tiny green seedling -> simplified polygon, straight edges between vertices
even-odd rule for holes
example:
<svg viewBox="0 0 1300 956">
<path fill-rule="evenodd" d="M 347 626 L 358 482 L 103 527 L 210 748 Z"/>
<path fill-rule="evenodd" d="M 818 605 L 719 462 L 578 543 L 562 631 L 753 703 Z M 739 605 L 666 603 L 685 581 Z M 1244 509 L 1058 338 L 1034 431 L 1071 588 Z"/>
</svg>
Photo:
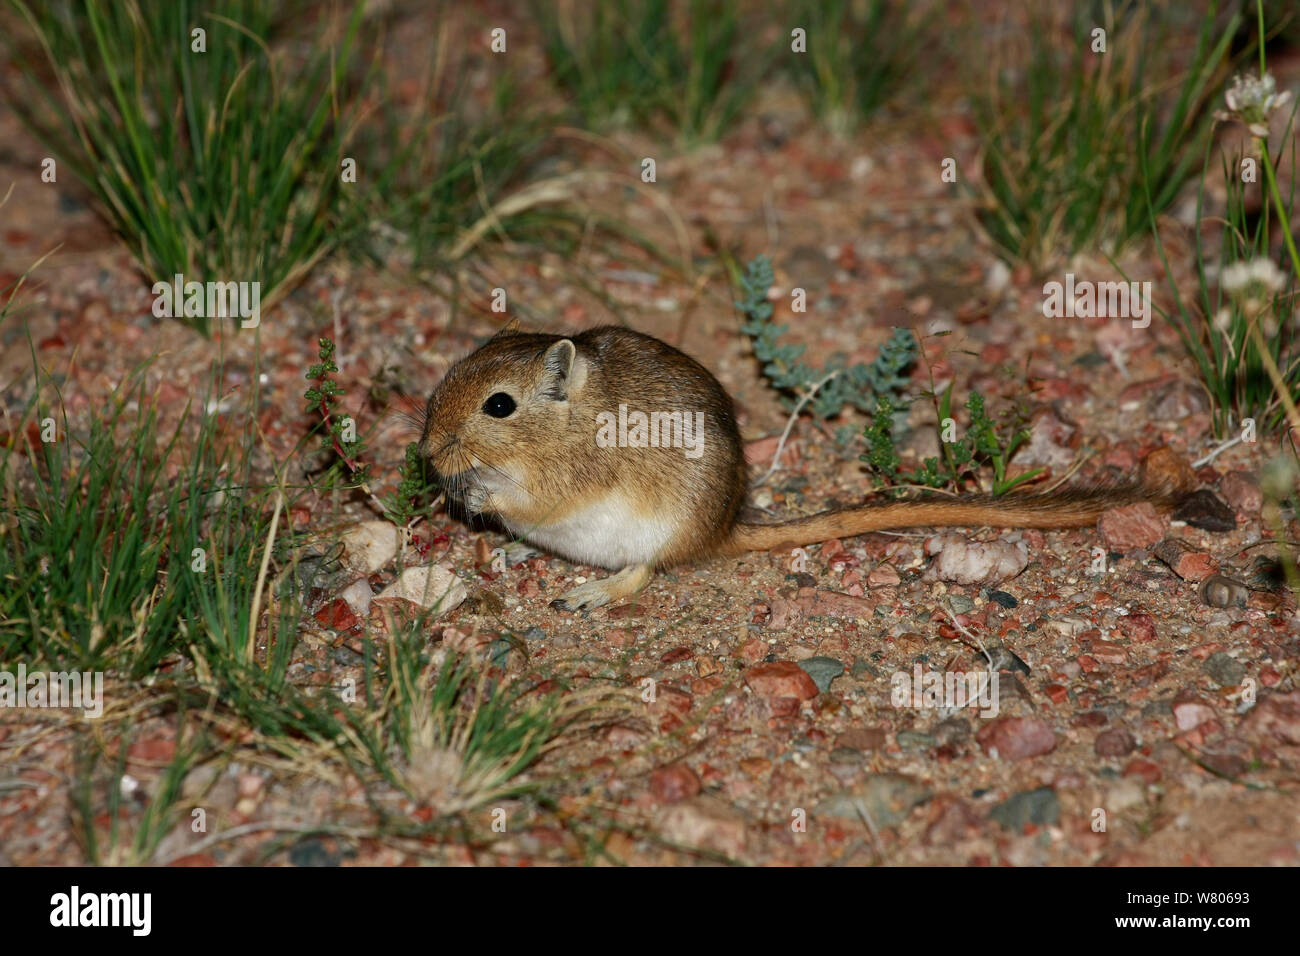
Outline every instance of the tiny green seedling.
<svg viewBox="0 0 1300 956">
<path fill-rule="evenodd" d="M 993 471 L 991 494 L 1000 496 L 1040 475 L 1044 469 L 1038 468 L 1007 479 L 1007 466 L 1014 454 L 1028 439 L 1028 432 L 1017 426 L 1005 439 L 998 434 L 997 426 L 986 412 L 984 396 L 973 390 L 966 404 L 970 422 L 965 434 L 957 440 L 940 442 L 942 457 L 927 457 L 918 470 L 900 471 L 901 459 L 893 443 L 892 429 L 895 406 L 885 397 L 879 401 L 872 421 L 863 431 L 868 450 L 860 459 L 875 472 L 879 486 L 907 484 L 933 488 L 956 487 L 981 464 L 987 464 Z M 940 423 L 950 420 L 953 388 L 951 383 L 938 400 L 937 409 Z"/>
<path fill-rule="evenodd" d="M 364 443 L 356 437 L 355 423 L 349 418 L 338 414 L 338 397 L 346 393 L 330 376 L 339 371 L 334 359 L 335 345 L 331 339 L 323 336 L 319 341 L 319 363 L 310 367 L 305 376 L 318 384 L 305 391 L 309 411 L 320 415 L 325 432 L 321 439 L 322 448 L 336 455 L 339 463 L 345 467 L 355 486 L 362 488 L 368 492 L 369 469 L 360 459 L 365 450 Z"/>
<path fill-rule="evenodd" d="M 319 362 L 308 369 L 306 377 L 318 384 L 307 389 L 305 395 L 309 411 L 319 414 L 325 431 L 321 438 L 321 447 L 336 457 L 336 465 L 341 465 L 351 477 L 352 486 L 362 489 L 387 518 L 400 526 L 406 526 L 421 510 L 421 505 L 431 497 L 433 486 L 415 441 L 407 445 L 396 491 L 378 499 L 371 491 L 369 466 L 361 461 L 366 451 L 364 442 L 357 436 L 355 423 L 348 417 L 339 415 L 338 398 L 346 392 L 330 376 L 339 370 L 334 360 L 335 344 L 327 336 L 319 340 Z"/>
</svg>

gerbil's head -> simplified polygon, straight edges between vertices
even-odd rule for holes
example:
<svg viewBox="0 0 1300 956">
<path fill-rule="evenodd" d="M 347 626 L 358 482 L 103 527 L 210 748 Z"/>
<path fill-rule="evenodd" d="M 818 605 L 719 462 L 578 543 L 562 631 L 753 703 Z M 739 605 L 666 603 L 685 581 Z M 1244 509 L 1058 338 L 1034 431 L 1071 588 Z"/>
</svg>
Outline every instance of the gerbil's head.
<svg viewBox="0 0 1300 956">
<path fill-rule="evenodd" d="M 432 465 L 447 492 L 475 512 L 509 510 L 512 499 L 527 495 L 534 478 L 572 437 L 572 409 L 588 380 L 588 363 L 571 340 L 560 336 L 521 333 L 509 326 L 477 350 L 451 367 L 428 399 L 420 449 Z"/>
</svg>

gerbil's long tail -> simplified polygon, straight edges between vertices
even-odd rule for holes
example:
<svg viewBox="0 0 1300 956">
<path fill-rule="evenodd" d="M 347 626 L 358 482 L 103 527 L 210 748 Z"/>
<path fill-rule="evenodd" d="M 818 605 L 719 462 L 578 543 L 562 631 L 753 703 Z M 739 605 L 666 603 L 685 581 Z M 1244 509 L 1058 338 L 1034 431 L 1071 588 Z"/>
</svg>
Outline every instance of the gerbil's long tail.
<svg viewBox="0 0 1300 956">
<path fill-rule="evenodd" d="M 773 524 L 736 524 L 724 550 L 731 554 L 821 542 L 833 538 L 849 537 L 875 531 L 916 527 L 1072 528 L 1090 526 L 1108 509 L 1146 501 L 1160 508 L 1173 507 L 1188 489 L 1161 486 L 1127 485 L 1088 489 L 1066 490 L 1039 494 L 998 497 L 983 495 L 956 498 L 874 502 Z"/>
</svg>

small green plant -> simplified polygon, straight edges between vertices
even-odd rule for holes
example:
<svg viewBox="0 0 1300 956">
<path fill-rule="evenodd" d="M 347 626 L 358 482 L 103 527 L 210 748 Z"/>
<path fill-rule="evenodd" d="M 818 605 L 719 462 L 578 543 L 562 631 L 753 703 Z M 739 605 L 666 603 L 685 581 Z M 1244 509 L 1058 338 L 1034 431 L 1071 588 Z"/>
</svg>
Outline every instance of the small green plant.
<svg viewBox="0 0 1300 956">
<path fill-rule="evenodd" d="M 158 846 L 167 833 L 183 819 L 182 783 L 204 747 L 203 741 L 182 741 L 164 771 L 149 790 L 147 801 L 138 816 L 131 805 L 129 787 L 139 785 L 125 774 L 132 735 L 131 721 L 123 721 L 119 731 L 111 736 L 117 748 L 110 769 L 104 770 L 100 765 L 106 756 L 103 743 L 89 736 L 76 738 L 74 742 L 75 777 L 72 783 L 73 827 L 87 862 L 93 865 L 142 866 L 152 862 Z"/>
<path fill-rule="evenodd" d="M 680 5 L 666 0 L 614 0 L 592 4 L 543 1 L 533 4 L 553 77 L 560 88 L 566 92 L 587 124 L 599 127 L 667 122 L 686 143 L 714 140 L 728 128 L 755 92 L 755 76 L 742 64 L 760 59 L 741 47 L 739 10 L 737 0 L 685 0 Z"/>
<path fill-rule="evenodd" d="M 201 10 L 191 2 L 143 4 L 137 0 L 59 0 L 35 5 L 9 0 L 30 31 L 8 43 L 18 68 L 5 85 L 6 99 L 66 166 L 91 189 L 107 217 L 126 241 L 148 277 L 165 281 L 180 273 L 189 281 L 259 281 L 261 309 L 270 309 L 337 241 L 335 228 L 340 194 L 339 161 L 361 107 L 345 81 L 366 6 L 358 3 L 333 46 L 311 46 L 303 63 L 271 50 L 275 6 L 252 0 L 221 0 Z M 204 335 L 212 334 L 211 315 L 183 318 Z M 195 30 L 202 30 L 204 49 L 196 49 Z M 52 69 L 56 83 L 43 78 Z"/>
<path fill-rule="evenodd" d="M 390 519 L 401 527 L 409 523 L 416 515 L 422 513 L 434 491 L 434 483 L 429 474 L 425 457 L 419 453 L 419 442 L 412 442 L 407 445 L 399 472 L 399 483 L 396 490 L 382 498 L 383 504 Z"/>
<path fill-rule="evenodd" d="M 897 403 L 909 383 L 906 372 L 916 361 L 917 347 L 914 337 L 906 330 L 896 329 L 872 363 L 832 364 L 818 371 L 799 361 L 805 346 L 780 341 L 790 327 L 772 322 L 773 307 L 766 295 L 774 280 L 770 259 L 759 255 L 747 265 L 740 279 L 740 299 L 735 303 L 744 317 L 739 328 L 750 338 L 764 375 L 789 409 L 800 409 L 807 404 L 818 418 L 827 419 L 837 416 L 849 405 L 868 413 L 875 411 L 879 398 L 883 396 Z"/>
<path fill-rule="evenodd" d="M 1197 294 L 1186 295 L 1173 279 L 1156 220 L 1157 205 L 1144 172 L 1148 219 L 1169 281 L 1174 310 L 1156 309 L 1178 332 L 1198 368 L 1211 399 L 1215 433 L 1222 438 L 1240 429 L 1246 419 L 1254 420 L 1262 431 L 1273 432 L 1288 420 L 1292 427 L 1300 427 L 1295 405 L 1300 401 L 1300 339 L 1294 320 L 1300 262 L 1292 235 L 1294 188 L 1284 197 L 1278 187 L 1276 170 L 1279 160 L 1269 150 L 1270 117 L 1284 109 L 1290 94 L 1278 93 L 1266 69 L 1261 44 L 1260 79 L 1237 77 L 1226 96 L 1228 109 L 1217 116 L 1242 122 L 1253 135 L 1248 154 L 1221 157 L 1226 196 L 1221 235 L 1216 254 L 1206 247 L 1201 227 L 1195 233 Z M 1257 215 L 1248 211 L 1246 178 L 1250 169 L 1263 171 L 1264 206 Z M 1281 269 L 1270 253 L 1274 234 L 1282 236 L 1291 270 Z M 1197 222 L 1202 214 L 1210 157 L 1207 149 L 1197 204 Z M 1291 144 L 1291 162 L 1297 158 L 1291 134 L 1296 113 L 1293 105 L 1281 141 Z"/>
<path fill-rule="evenodd" d="M 399 484 L 395 491 L 381 498 L 375 496 L 370 489 L 370 467 L 362 461 L 366 451 L 364 440 L 358 436 L 356 423 L 350 416 L 339 415 L 338 398 L 346 392 L 331 376 L 339 370 L 334 360 L 335 345 L 329 337 L 321 337 L 319 341 L 319 362 L 308 369 L 306 378 L 316 383 L 304 392 L 308 411 L 319 416 L 322 430 L 320 446 L 335 459 L 322 483 L 328 487 L 330 476 L 345 470 L 352 487 L 360 488 L 388 519 L 400 526 L 406 525 L 421 509 L 433 492 L 433 484 L 416 443 L 409 443 L 405 450 L 403 462 L 399 469 Z"/>
<path fill-rule="evenodd" d="M 317 383 L 305 391 L 305 398 L 308 403 L 308 411 L 319 415 L 324 431 L 320 439 L 321 447 L 336 457 L 336 463 L 346 470 L 354 486 L 362 488 L 369 495 L 369 466 L 360 460 L 366 449 L 364 443 L 357 435 L 356 422 L 349 416 L 343 416 L 338 413 L 338 398 L 346 392 L 330 376 L 340 370 L 334 360 L 336 346 L 327 336 L 319 339 L 319 362 L 311 366 L 306 373 L 306 378 Z"/>
<path fill-rule="evenodd" d="M 807 30 L 807 54 L 792 53 L 793 75 L 806 94 L 813 111 L 836 135 L 849 134 L 890 99 L 914 72 L 925 36 L 926 10 L 890 0 L 869 0 L 864 4 L 841 0 L 796 0 L 790 5 L 789 22 Z"/>
<path fill-rule="evenodd" d="M 429 621 L 422 618 L 394 626 L 384 649 L 386 680 L 364 709 L 349 709 L 349 738 L 387 780 L 443 817 L 459 814 L 533 787 L 520 776 L 574 724 L 619 697 L 609 690 L 572 691 L 551 680 L 507 680 L 498 664 L 510 650 L 510 641 L 503 637 L 485 656 L 428 648 Z"/>
<path fill-rule="evenodd" d="M 1168 207 L 1193 171 L 1194 158 L 1208 139 L 1210 118 L 1208 106 L 1240 16 L 1234 12 L 1223 25 L 1214 4 L 1202 15 L 1196 47 L 1184 69 L 1177 66 L 1177 50 L 1165 26 L 1177 9 L 1157 0 L 1145 0 L 1119 21 L 1108 6 L 1101 20 L 1094 20 L 1090 5 L 1076 5 L 1064 47 L 1055 18 L 1035 6 L 1027 33 L 1028 55 L 996 63 L 989 91 L 976 97 L 975 116 L 984 143 L 981 223 L 1006 256 L 1042 269 L 1057 257 L 1098 246 L 1112 252 L 1147 230 L 1147 199 L 1143 193 L 1143 169 L 1151 203 L 1157 213 Z"/>
<path fill-rule="evenodd" d="M 988 465 L 993 471 L 991 494 L 1000 496 L 1037 477 L 1044 469 L 1037 468 L 1007 480 L 1007 466 L 1016 452 L 1028 439 L 1028 432 L 1016 426 L 1005 439 L 999 435 L 997 426 L 986 412 L 984 398 L 977 390 L 972 392 L 965 406 L 969 415 L 969 425 L 961 437 L 948 440 L 949 429 L 955 432 L 955 422 L 951 414 L 953 387 L 951 383 L 938 400 L 936 409 L 941 430 L 941 457 L 927 457 L 918 470 L 900 471 L 901 457 L 895 448 L 892 435 L 895 407 L 887 397 L 881 396 L 871 422 L 864 430 L 867 452 L 859 458 L 875 473 L 878 486 L 906 484 L 937 488 L 960 488 L 966 478 L 975 476 L 977 465 Z"/>
<path fill-rule="evenodd" d="M 409 265 L 418 274 L 427 269 L 437 270 L 466 253 L 482 235 L 508 235 L 514 240 L 534 238 L 553 244 L 556 220 L 569 196 L 554 180 L 532 180 L 531 173 L 548 158 L 553 119 L 522 99 L 515 76 L 508 68 L 497 76 L 489 96 L 480 102 L 468 85 L 471 72 L 457 59 L 470 44 L 453 4 L 447 5 L 429 49 L 424 80 L 415 95 L 407 95 L 382 71 L 375 77 L 375 112 L 357 134 L 354 150 L 359 173 L 357 182 L 348 186 L 345 209 L 352 250 L 383 265 Z"/>
<path fill-rule="evenodd" d="M 159 456 L 156 409 L 149 407 L 137 379 L 112 399 L 107 414 L 92 420 L 86 435 L 70 435 L 68 421 L 35 404 L 0 453 L 0 581 L 0 660 L 41 660 L 61 669 L 94 670 L 114 666 L 138 673 L 152 668 L 172 648 L 176 622 L 187 610 L 179 587 L 158 588 L 172 563 L 163 519 L 185 507 L 186 488 L 180 483 L 166 484 L 162 464 L 176 441 L 175 435 Z M 128 399 L 140 409 L 133 416 L 127 411 Z"/>
</svg>

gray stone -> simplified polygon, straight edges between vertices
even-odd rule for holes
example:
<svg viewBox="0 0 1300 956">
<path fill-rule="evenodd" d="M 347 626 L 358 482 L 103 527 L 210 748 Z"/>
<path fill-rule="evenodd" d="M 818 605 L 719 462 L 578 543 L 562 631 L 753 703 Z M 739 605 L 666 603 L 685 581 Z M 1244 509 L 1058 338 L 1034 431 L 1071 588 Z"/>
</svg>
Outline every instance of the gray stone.
<svg viewBox="0 0 1300 956">
<path fill-rule="evenodd" d="M 828 691 L 833 680 L 843 674 L 845 670 L 843 663 L 837 659 L 823 656 L 815 656 L 798 662 L 798 666 L 810 676 L 820 692 Z"/>
<path fill-rule="evenodd" d="M 1059 801 L 1055 792 L 1051 787 L 1042 787 L 1034 790 L 1018 792 L 993 808 L 989 817 L 1007 829 L 1019 833 L 1026 824 L 1054 825 L 1059 821 L 1060 811 Z"/>
</svg>

